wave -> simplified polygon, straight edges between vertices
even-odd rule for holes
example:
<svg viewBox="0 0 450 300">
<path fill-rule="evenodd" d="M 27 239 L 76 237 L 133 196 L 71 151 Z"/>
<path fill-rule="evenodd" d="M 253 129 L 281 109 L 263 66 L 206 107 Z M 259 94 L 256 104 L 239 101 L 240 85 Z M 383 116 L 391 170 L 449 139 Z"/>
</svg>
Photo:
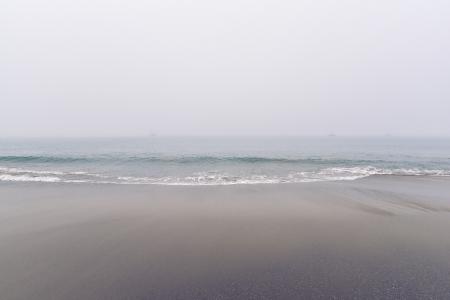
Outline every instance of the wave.
<svg viewBox="0 0 450 300">
<path fill-rule="evenodd" d="M 244 175 L 239 175 L 217 172 L 198 172 L 188 176 L 141 177 L 133 176 L 117 176 L 84 172 L 83 171 L 69 172 L 32 170 L 16 168 L 10 168 L 0 167 L 0 181 L 40 182 L 63 183 L 83 183 L 106 184 L 139 184 L 143 185 L 147 184 L 162 185 L 224 185 L 247 184 L 265 184 L 294 183 L 328 181 L 353 180 L 375 175 L 418 176 L 450 176 L 450 170 L 407 168 L 400 168 L 386 169 L 369 166 L 362 167 L 330 167 L 312 171 L 291 172 L 285 175 L 256 174 Z"/>
<path fill-rule="evenodd" d="M 142 155 L 126 156 L 118 154 L 118 155 L 71 156 L 50 156 L 32 155 L 18 156 L 16 155 L 0 156 L 0 162 L 5 162 L 18 163 L 22 162 L 27 163 L 63 163 L 90 162 L 94 163 L 99 162 L 115 162 L 119 163 L 136 162 L 163 163 L 196 164 L 207 163 L 211 164 L 218 163 L 245 163 L 249 164 L 266 163 L 289 164 L 344 164 L 351 163 L 355 164 L 374 163 L 384 163 L 389 161 L 374 159 L 370 160 L 366 159 L 356 160 L 344 159 L 309 157 L 299 158 L 266 157 L 262 156 L 176 156 L 160 156 Z"/>
<path fill-rule="evenodd" d="M 53 156 L 35 156 L 31 155 L 21 156 L 9 155 L 7 156 L 0 156 L 0 162 L 27 162 L 50 163 L 52 162 L 57 163 L 66 163 L 83 161 L 87 161 L 90 159 L 83 157 L 75 157 Z"/>
</svg>

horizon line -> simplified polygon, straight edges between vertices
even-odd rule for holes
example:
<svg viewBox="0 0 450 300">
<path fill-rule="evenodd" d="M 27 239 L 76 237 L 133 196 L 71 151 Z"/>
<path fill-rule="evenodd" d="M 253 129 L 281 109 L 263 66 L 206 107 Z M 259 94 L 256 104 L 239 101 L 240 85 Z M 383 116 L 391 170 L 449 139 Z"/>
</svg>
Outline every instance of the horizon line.
<svg viewBox="0 0 450 300">
<path fill-rule="evenodd" d="M 7 136 L 0 136 L 0 139 L 97 139 L 105 139 L 109 138 L 113 139 L 130 138 L 157 138 L 174 137 L 199 138 L 203 137 L 208 138 L 221 138 L 219 137 L 228 138 L 265 138 L 263 137 L 272 138 L 313 138 L 317 137 L 324 138 L 338 138 L 342 137 L 347 138 L 450 138 L 450 135 L 421 135 L 399 134 L 335 134 L 331 133 L 329 134 L 219 134 L 215 135 L 211 134 L 159 134 L 137 135 L 74 135 L 62 136 L 58 135 L 24 136 L 15 135 Z"/>
</svg>

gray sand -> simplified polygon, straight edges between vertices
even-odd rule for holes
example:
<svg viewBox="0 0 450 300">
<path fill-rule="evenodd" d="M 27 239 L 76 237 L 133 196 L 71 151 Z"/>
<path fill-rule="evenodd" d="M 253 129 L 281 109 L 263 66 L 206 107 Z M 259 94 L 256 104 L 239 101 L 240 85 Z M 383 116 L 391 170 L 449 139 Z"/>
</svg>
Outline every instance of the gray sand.
<svg viewBox="0 0 450 300">
<path fill-rule="evenodd" d="M 0 183 L 0 299 L 301 299 L 441 299 L 450 298 L 450 179 L 425 177 L 388 177 L 384 176 L 348 182 L 204 187 L 10 183 Z"/>
</svg>

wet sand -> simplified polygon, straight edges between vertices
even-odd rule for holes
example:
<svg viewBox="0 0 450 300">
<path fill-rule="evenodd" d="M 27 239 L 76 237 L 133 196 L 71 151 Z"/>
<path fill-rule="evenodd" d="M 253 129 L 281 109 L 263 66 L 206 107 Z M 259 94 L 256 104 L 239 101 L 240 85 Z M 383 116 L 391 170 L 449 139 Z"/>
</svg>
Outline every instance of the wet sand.
<svg viewBox="0 0 450 300">
<path fill-rule="evenodd" d="M 21 183 L 0 183 L 0 299 L 450 299 L 450 178 L 376 176 L 355 181 L 295 184 L 200 187 Z"/>
</svg>

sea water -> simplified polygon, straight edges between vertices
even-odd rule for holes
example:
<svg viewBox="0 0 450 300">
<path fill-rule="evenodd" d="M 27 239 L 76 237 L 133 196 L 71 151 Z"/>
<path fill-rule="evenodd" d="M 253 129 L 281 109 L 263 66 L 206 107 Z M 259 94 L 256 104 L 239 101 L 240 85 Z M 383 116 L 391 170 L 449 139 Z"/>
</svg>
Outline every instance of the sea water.
<svg viewBox="0 0 450 300">
<path fill-rule="evenodd" d="M 18 138 L 0 139 L 0 181 L 21 181 L 110 184 L 209 185 L 283 183 L 345 180 L 352 180 L 372 175 L 425 176 L 450 176 L 450 138 L 350 137 L 333 137 L 158 137 L 126 138 L 16 139 Z"/>
</svg>

